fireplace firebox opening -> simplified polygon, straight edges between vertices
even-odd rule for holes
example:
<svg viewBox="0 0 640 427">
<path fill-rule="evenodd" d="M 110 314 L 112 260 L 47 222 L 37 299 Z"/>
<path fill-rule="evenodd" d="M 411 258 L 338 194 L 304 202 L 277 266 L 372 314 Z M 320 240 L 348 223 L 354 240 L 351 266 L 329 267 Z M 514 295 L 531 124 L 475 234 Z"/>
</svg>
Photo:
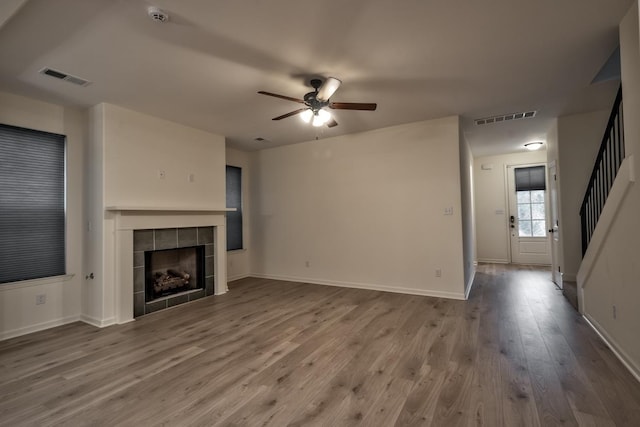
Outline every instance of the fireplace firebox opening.
<svg viewBox="0 0 640 427">
<path fill-rule="evenodd" d="M 157 299 L 168 297 L 177 294 L 205 288 L 204 266 L 205 262 L 205 245 L 185 247 L 171 249 L 145 251 L 144 255 L 145 261 L 145 299 L 147 303 Z"/>
</svg>

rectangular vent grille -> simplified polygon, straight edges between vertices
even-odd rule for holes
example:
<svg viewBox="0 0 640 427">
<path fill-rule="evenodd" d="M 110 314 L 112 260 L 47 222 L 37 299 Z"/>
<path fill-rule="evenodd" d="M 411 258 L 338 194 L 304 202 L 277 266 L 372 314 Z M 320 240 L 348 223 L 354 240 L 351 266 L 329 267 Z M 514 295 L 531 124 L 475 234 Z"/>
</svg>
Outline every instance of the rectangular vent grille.
<svg viewBox="0 0 640 427">
<path fill-rule="evenodd" d="M 537 111 L 530 111 L 526 112 L 513 113 L 504 115 L 483 118 L 479 119 L 475 119 L 474 121 L 476 125 L 481 125 L 497 123 L 515 120 L 535 117 Z"/>
<path fill-rule="evenodd" d="M 49 76 L 72 83 L 76 85 L 83 86 L 88 86 L 91 82 L 82 78 L 65 73 L 58 70 L 53 69 L 46 67 L 39 71 L 42 74 Z"/>
</svg>

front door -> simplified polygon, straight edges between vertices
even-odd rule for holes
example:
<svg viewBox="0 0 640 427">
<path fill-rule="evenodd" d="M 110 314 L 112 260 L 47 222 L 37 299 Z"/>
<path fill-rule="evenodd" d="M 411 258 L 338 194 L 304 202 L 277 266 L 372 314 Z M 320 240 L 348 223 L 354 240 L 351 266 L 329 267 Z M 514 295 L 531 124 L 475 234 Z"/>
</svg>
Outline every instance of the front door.
<svg viewBox="0 0 640 427">
<path fill-rule="evenodd" d="M 517 264 L 528 264 L 551 265 L 551 260 L 549 240 L 547 233 L 547 202 L 546 169 L 544 164 L 537 165 L 508 166 L 509 208 L 509 218 L 511 253 L 511 262 Z"/>
</svg>

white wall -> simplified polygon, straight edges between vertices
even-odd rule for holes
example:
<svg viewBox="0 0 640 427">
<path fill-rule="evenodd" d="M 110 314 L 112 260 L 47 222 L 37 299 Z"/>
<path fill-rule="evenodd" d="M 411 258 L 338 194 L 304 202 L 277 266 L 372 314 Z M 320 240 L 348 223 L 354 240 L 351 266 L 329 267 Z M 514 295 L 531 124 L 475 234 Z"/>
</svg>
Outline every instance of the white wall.
<svg viewBox="0 0 640 427">
<path fill-rule="evenodd" d="M 640 312 L 638 306 L 640 299 L 640 251 L 637 246 L 640 239 L 639 215 L 640 209 L 640 188 L 636 182 L 630 186 L 617 213 L 592 266 L 591 274 L 581 281 L 583 265 L 578 276 L 578 283 L 582 297 L 584 314 L 608 340 L 612 347 L 623 359 L 640 380 L 640 340 L 638 340 L 638 325 L 640 325 Z M 625 139 L 626 153 L 634 155 L 634 171 L 640 171 L 640 104 L 640 32 L 638 22 L 638 5 L 637 1 L 621 23 L 620 30 Z M 614 305 L 616 310 L 615 319 L 613 313 Z"/>
<path fill-rule="evenodd" d="M 192 207 L 215 206 L 225 207 L 225 156 L 224 137 L 108 104 L 104 104 L 104 157 L 104 186 L 105 190 L 104 199 L 106 205 L 163 206 L 181 206 Z M 165 173 L 165 179 L 159 179 L 159 173 L 162 169 Z M 188 181 L 189 174 L 194 174 L 194 182 Z"/>
<path fill-rule="evenodd" d="M 104 209 L 108 207 L 175 208 L 193 209 L 202 208 L 225 208 L 225 142 L 223 137 L 109 104 L 100 104 L 91 108 L 91 149 L 88 157 L 91 167 L 88 217 L 94 228 L 88 241 L 86 271 L 95 273 L 95 279 L 88 281 L 83 316 L 84 321 L 100 326 L 114 323 L 116 316 L 115 219 L 117 215 Z M 223 250 L 217 253 L 224 257 L 227 253 Z M 159 174 L 160 170 L 164 171 L 164 179 Z M 193 181 L 188 180 L 191 173 L 194 177 Z"/>
<path fill-rule="evenodd" d="M 461 184 L 461 203 L 462 213 L 463 261 L 465 287 L 465 296 L 469 294 L 475 274 L 476 256 L 476 239 L 475 222 L 473 182 L 474 170 L 474 162 L 472 153 L 468 144 L 462 132 L 460 132 L 460 162 Z"/>
<path fill-rule="evenodd" d="M 228 148 L 226 150 L 226 164 L 242 168 L 242 197 L 243 219 L 243 245 L 245 249 L 227 252 L 227 281 L 235 280 L 249 276 L 251 271 L 251 267 L 250 258 L 252 249 L 251 236 L 251 202 L 252 198 L 250 192 L 251 170 L 251 165 L 252 153 L 245 152 Z"/>
<path fill-rule="evenodd" d="M 0 123 L 67 135 L 67 211 L 66 248 L 67 274 L 72 276 L 65 281 L 45 279 L 0 285 L 0 339 L 11 337 L 58 325 L 79 319 L 81 309 L 83 273 L 82 269 L 84 212 L 83 207 L 83 154 L 86 137 L 86 116 L 85 112 L 6 93 L 0 93 Z M 36 295 L 46 295 L 46 304 L 35 306 Z"/>
<path fill-rule="evenodd" d="M 509 246 L 509 238 L 507 184 L 506 166 L 539 163 L 546 163 L 546 150 L 538 150 L 502 155 L 479 157 L 474 160 L 474 190 L 476 225 L 477 259 L 482 262 L 508 263 L 510 259 Z M 491 169 L 482 169 L 483 165 Z"/>
<path fill-rule="evenodd" d="M 252 174 L 251 191 L 253 195 L 252 218 L 252 273 L 267 277 L 430 295 L 463 298 L 464 294 L 458 116 L 410 124 L 265 150 L 257 152 Z M 446 207 L 453 208 L 453 215 L 443 215 Z M 442 270 L 442 277 L 435 277 L 436 268 Z"/>
<path fill-rule="evenodd" d="M 575 281 L 582 258 L 581 228 L 579 212 L 608 120 L 610 110 L 592 112 L 559 117 L 557 122 L 558 130 L 558 149 L 557 174 L 560 178 L 559 183 L 561 197 L 559 209 L 559 230 L 563 246 L 561 269 L 563 273 L 563 280 Z"/>
</svg>

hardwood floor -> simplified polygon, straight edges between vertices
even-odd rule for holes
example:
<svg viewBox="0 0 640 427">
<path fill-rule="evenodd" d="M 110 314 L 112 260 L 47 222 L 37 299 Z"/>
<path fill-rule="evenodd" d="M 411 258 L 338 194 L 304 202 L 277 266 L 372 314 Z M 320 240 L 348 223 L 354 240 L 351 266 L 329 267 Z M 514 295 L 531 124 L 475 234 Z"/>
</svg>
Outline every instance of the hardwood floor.
<svg viewBox="0 0 640 427">
<path fill-rule="evenodd" d="M 469 301 L 460 301 L 249 278 L 232 284 L 229 294 L 205 299 L 146 316 L 129 324 L 100 329 L 78 323 L 0 342 L 0 426 L 136 426 L 159 425 L 175 426 L 248 425 L 334 426 L 351 425 L 375 426 L 412 425 L 455 426 L 551 426 L 555 425 L 626 426 L 640 425 L 640 384 L 631 376 L 550 281 L 549 272 L 530 268 L 480 264 Z"/>
</svg>

